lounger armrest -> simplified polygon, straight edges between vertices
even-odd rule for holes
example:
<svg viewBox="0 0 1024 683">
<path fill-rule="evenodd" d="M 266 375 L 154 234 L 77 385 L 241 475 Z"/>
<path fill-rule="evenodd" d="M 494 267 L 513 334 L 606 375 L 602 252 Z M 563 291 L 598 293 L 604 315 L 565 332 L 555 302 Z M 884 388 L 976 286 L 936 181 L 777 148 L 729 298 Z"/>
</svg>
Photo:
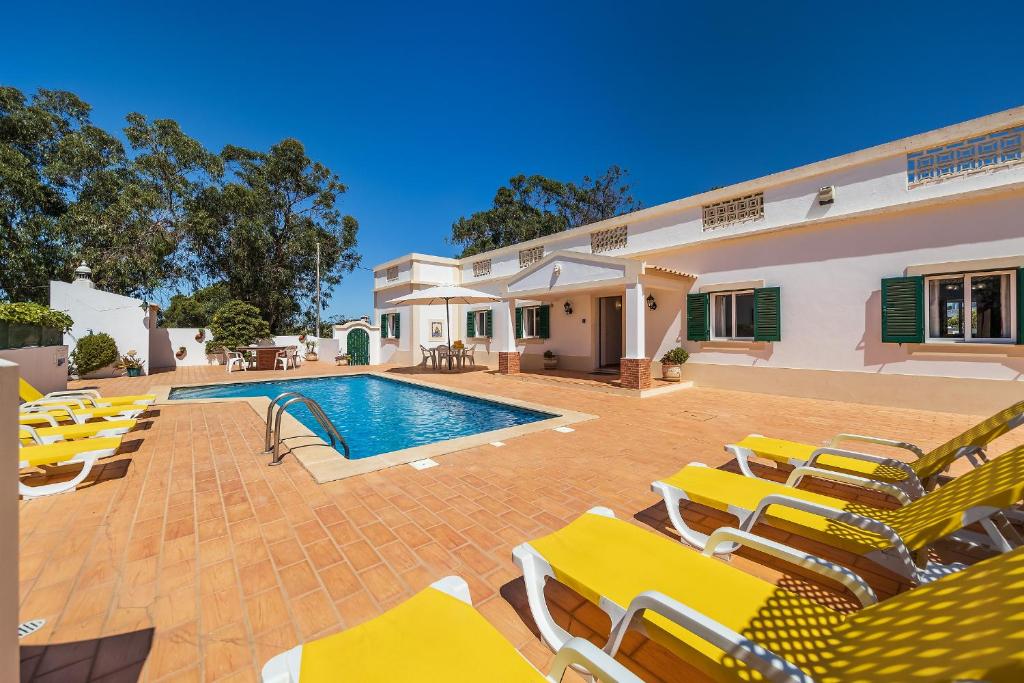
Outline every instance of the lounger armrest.
<svg viewBox="0 0 1024 683">
<path fill-rule="evenodd" d="M 42 418 L 52 427 L 58 427 L 59 425 L 58 421 L 50 414 L 44 411 L 38 409 L 32 410 L 24 410 L 24 406 L 20 406 L 21 412 Z"/>
<path fill-rule="evenodd" d="M 46 398 L 40 399 L 23 404 L 21 408 L 30 407 L 40 407 L 55 406 L 62 407 L 68 404 L 72 404 L 72 406 L 84 410 L 88 407 L 85 402 L 85 399 L 78 397 L 66 397 L 64 398 Z M 92 402 L 90 398 L 90 405 Z"/>
<path fill-rule="evenodd" d="M 722 527 L 712 533 L 703 552 L 707 556 L 712 556 L 720 544 L 727 543 L 745 546 L 789 563 L 815 572 L 840 583 L 853 593 L 864 607 L 877 603 L 877 596 L 871 587 L 858 575 L 847 568 L 814 555 L 752 533 L 729 527 Z"/>
<path fill-rule="evenodd" d="M 56 398 L 66 396 L 76 396 L 81 395 L 93 398 L 100 398 L 101 396 L 97 390 L 83 389 L 76 390 L 71 390 L 50 392 L 45 395 L 44 398 Z"/>
<path fill-rule="evenodd" d="M 884 493 L 898 500 L 902 506 L 912 502 L 912 498 L 901 489 L 895 485 L 841 472 L 832 471 L 809 466 L 802 466 L 793 469 L 785 485 L 793 487 L 797 487 L 804 477 L 813 477 L 870 489 Z"/>
<path fill-rule="evenodd" d="M 631 602 L 623 617 L 614 627 L 605 649 L 610 655 L 617 651 L 625 634 L 644 611 L 649 610 L 669 620 L 761 673 L 769 681 L 791 683 L 812 683 L 812 679 L 799 668 L 782 657 L 692 608 L 662 593 L 655 591 L 645 591 L 636 596 Z"/>
<path fill-rule="evenodd" d="M 787 507 L 823 517 L 879 535 L 886 539 L 897 554 L 898 559 L 905 565 L 908 576 L 915 576 L 918 572 L 911 553 L 897 532 L 885 523 L 861 514 L 834 508 L 789 496 L 778 494 L 771 494 L 761 499 L 755 512 L 745 519 L 740 528 L 744 531 L 750 531 L 769 506 L 776 505 Z"/>
<path fill-rule="evenodd" d="M 891 467 L 897 468 L 910 475 L 916 476 L 913 470 L 908 463 L 894 458 L 857 451 L 826 446 L 816 449 L 810 456 L 805 464 L 813 466 L 822 455 L 834 455 Z"/>
<path fill-rule="evenodd" d="M 547 678 L 552 683 L 557 683 L 562 680 L 567 669 L 573 665 L 584 668 L 597 680 L 607 683 L 642 683 L 642 680 L 613 658 L 589 641 L 579 637 L 574 637 L 563 646 L 556 654 Z"/>
<path fill-rule="evenodd" d="M 846 433 L 841 433 L 832 438 L 828 445 L 835 446 L 844 441 L 856 441 L 865 443 L 869 443 L 912 451 L 919 458 L 924 456 L 923 450 L 914 444 L 907 442 L 871 436 Z"/>
</svg>

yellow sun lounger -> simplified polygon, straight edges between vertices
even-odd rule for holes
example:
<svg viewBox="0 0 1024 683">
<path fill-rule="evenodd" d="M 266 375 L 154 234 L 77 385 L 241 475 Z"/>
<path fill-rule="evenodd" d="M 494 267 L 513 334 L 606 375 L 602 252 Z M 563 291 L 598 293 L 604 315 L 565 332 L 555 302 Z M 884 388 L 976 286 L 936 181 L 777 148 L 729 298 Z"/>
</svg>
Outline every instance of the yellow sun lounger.
<svg viewBox="0 0 1024 683">
<path fill-rule="evenodd" d="M 408 681 L 450 683 L 475 681 L 552 683 L 560 681 L 568 665 L 581 666 L 605 682 L 640 683 L 640 679 L 588 641 L 581 638 L 572 639 L 557 655 L 548 676 L 541 675 L 472 605 L 467 584 L 460 577 L 450 576 L 436 582 L 411 598 L 374 619 L 345 631 L 298 646 L 269 660 L 262 670 L 263 683 L 332 683 L 343 680 L 363 683 Z"/>
<path fill-rule="evenodd" d="M 671 477 L 652 483 L 652 489 L 662 495 L 672 524 L 685 542 L 702 549 L 707 547 L 708 537 L 688 526 L 680 513 L 680 502 L 691 501 L 738 516 L 740 530 L 749 531 L 759 521 L 870 559 L 913 581 L 924 583 L 963 567 L 958 564 L 945 565 L 929 561 L 921 567 L 914 560 L 914 554 L 939 539 L 950 537 L 1007 552 L 1015 547 L 1017 539 L 1007 539 L 992 519 L 1024 499 L 1024 446 L 1020 446 L 960 476 L 948 484 L 896 509 L 882 509 L 864 503 L 852 502 L 796 488 L 798 481 L 785 484 L 744 476 L 695 463 L 688 465 Z M 973 523 L 980 523 L 989 537 L 964 530 Z M 817 476 L 804 471 L 803 476 Z M 822 472 L 827 479 L 831 473 Z"/>
<path fill-rule="evenodd" d="M 93 419 L 104 419 L 117 421 L 136 418 L 147 410 L 147 406 L 127 405 L 104 407 L 85 407 L 75 408 L 68 406 L 40 404 L 20 404 L 19 409 L 19 424 L 26 425 L 52 424 L 54 420 L 59 422 L 68 421 L 78 424 L 84 424 Z"/>
<path fill-rule="evenodd" d="M 98 438 L 120 436 L 132 430 L 137 423 L 135 419 L 98 422 L 81 424 L 58 425 L 55 419 L 50 417 L 50 427 L 35 428 L 26 424 L 19 425 L 19 437 L 23 445 L 35 444 L 42 445 L 77 439 Z"/>
<path fill-rule="evenodd" d="M 103 397 L 97 390 L 83 389 L 51 392 L 44 395 L 23 378 L 19 378 L 19 395 L 22 401 L 31 404 L 38 404 L 44 402 L 59 405 L 72 405 L 77 406 L 81 402 L 89 406 L 100 407 L 106 407 L 118 405 L 138 405 L 145 406 L 152 405 L 156 398 L 155 394 L 112 396 Z"/>
<path fill-rule="evenodd" d="M 550 577 L 574 590 L 608 614 L 613 628 L 604 650 L 614 656 L 628 630 L 634 627 L 715 681 L 791 681 L 829 683 L 865 683 L 970 680 L 1009 683 L 1024 679 L 1024 549 L 996 557 L 926 586 L 917 587 L 878 604 L 859 578 L 848 571 L 843 583 L 859 592 L 864 608 L 853 614 L 843 614 L 703 554 L 695 553 L 662 536 L 617 519 L 606 509 L 596 508 L 556 532 L 516 547 L 512 556 L 523 571 L 531 613 L 546 643 L 555 649 L 572 636 L 555 623 L 544 596 L 544 582 Z M 834 568 L 830 563 L 736 529 L 721 529 L 715 542 L 738 542 L 819 571 Z"/>
<path fill-rule="evenodd" d="M 27 499 L 56 494 L 72 490 L 87 477 L 97 459 L 111 456 L 116 453 L 122 442 L 121 437 L 110 437 L 68 441 L 45 445 L 19 446 L 19 468 L 80 463 L 82 467 L 80 472 L 71 480 L 50 484 L 30 486 L 19 481 L 19 493 Z"/>
<path fill-rule="evenodd" d="M 727 445 L 725 449 L 736 457 L 740 469 L 746 476 L 757 477 L 748 464 L 753 456 L 796 467 L 811 466 L 896 485 L 913 498 L 919 497 L 934 486 L 937 476 L 960 457 L 968 457 L 976 465 L 986 460 L 985 449 L 990 443 L 1024 423 L 1024 400 L 993 415 L 927 453 L 911 443 L 855 434 L 838 434 L 825 446 L 818 446 L 757 435 L 751 435 L 736 443 Z M 913 453 L 917 460 L 910 462 L 840 448 L 839 444 L 850 441 L 875 444 L 907 450 Z"/>
</svg>

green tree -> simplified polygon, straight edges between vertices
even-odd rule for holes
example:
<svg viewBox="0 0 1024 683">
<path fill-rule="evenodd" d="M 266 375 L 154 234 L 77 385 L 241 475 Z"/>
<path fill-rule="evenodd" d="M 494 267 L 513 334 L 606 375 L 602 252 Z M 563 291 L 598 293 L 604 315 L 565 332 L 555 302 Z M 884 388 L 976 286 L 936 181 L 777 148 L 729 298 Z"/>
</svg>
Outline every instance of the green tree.
<svg viewBox="0 0 1024 683">
<path fill-rule="evenodd" d="M 215 313 L 231 299 L 230 291 L 226 283 L 216 283 L 195 291 L 191 295 L 177 294 L 171 297 L 167 308 L 162 313 L 162 320 L 161 325 L 165 327 L 209 327 Z"/>
<path fill-rule="evenodd" d="M 453 223 L 449 243 L 462 246 L 460 256 L 465 257 L 493 249 L 552 234 L 571 228 L 606 219 L 641 208 L 630 193 L 631 186 L 626 183 L 627 172 L 614 164 L 596 179 L 585 175 L 581 184 L 558 181 L 538 175 L 529 176 L 519 175 L 510 179 L 509 184 L 497 190 L 490 209 L 477 212 L 468 217 L 461 217 Z"/>
<path fill-rule="evenodd" d="M 260 310 L 244 302 L 232 299 L 222 306 L 214 315 L 210 325 L 213 338 L 206 342 L 206 351 L 211 354 L 220 352 L 223 347 L 231 348 L 248 345 L 271 336 L 270 328 L 266 321 L 260 317 Z"/>
<path fill-rule="evenodd" d="M 303 304 L 312 298 L 316 288 L 315 265 L 317 242 L 321 251 L 321 288 L 325 304 L 332 290 L 361 260 L 356 250 L 358 223 L 352 216 L 343 216 L 336 206 L 346 189 L 339 177 L 323 164 L 310 160 L 299 140 L 287 139 L 262 152 L 231 146 L 221 152 L 229 173 L 224 181 L 200 193 L 190 227 L 190 247 L 197 256 L 199 268 L 203 276 L 226 283 L 232 297 L 257 306 L 275 334 L 297 325 Z"/>
</svg>

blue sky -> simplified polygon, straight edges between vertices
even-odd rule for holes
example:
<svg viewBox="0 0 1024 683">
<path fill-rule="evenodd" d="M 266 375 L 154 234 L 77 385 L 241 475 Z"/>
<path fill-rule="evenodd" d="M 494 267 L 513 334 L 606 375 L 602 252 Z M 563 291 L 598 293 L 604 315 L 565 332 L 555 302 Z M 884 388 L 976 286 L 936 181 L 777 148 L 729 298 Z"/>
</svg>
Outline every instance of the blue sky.
<svg viewBox="0 0 1024 683">
<path fill-rule="evenodd" d="M 73 90 L 93 105 L 96 124 L 117 130 L 130 110 L 173 119 L 214 151 L 229 143 L 261 149 L 289 135 L 303 141 L 310 155 L 335 170 L 350 187 L 341 208 L 360 220 L 359 248 L 366 267 L 411 251 L 451 255 L 455 250 L 444 242 L 453 219 L 488 206 L 496 188 L 516 173 L 538 173 L 569 181 L 616 163 L 630 170 L 636 197 L 648 206 L 1023 104 L 1024 80 L 1014 25 L 1022 15 L 1017 3 L 695 3 L 309 3 L 207 2 L 199 3 L 18 3 L 3 10 L 6 30 L 0 62 L 0 82 L 31 91 L 40 86 Z M 370 312 L 370 271 L 357 270 L 335 292 L 329 311 L 353 315 Z"/>
</svg>

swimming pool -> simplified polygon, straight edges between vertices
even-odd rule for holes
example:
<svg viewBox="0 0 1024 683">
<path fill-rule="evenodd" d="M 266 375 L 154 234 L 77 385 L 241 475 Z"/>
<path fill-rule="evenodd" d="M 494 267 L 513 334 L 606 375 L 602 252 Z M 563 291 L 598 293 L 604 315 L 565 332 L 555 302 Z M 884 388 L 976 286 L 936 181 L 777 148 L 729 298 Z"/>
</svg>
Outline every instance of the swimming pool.
<svg viewBox="0 0 1024 683">
<path fill-rule="evenodd" d="M 350 459 L 359 459 L 416 446 L 549 419 L 557 415 L 372 375 L 354 375 L 343 377 L 310 378 L 175 388 L 168 394 L 171 400 L 256 397 L 261 396 L 272 398 L 289 391 L 299 392 L 318 402 L 350 446 Z M 295 404 L 286 410 L 306 427 L 329 443 L 330 439 L 305 406 Z"/>
</svg>

